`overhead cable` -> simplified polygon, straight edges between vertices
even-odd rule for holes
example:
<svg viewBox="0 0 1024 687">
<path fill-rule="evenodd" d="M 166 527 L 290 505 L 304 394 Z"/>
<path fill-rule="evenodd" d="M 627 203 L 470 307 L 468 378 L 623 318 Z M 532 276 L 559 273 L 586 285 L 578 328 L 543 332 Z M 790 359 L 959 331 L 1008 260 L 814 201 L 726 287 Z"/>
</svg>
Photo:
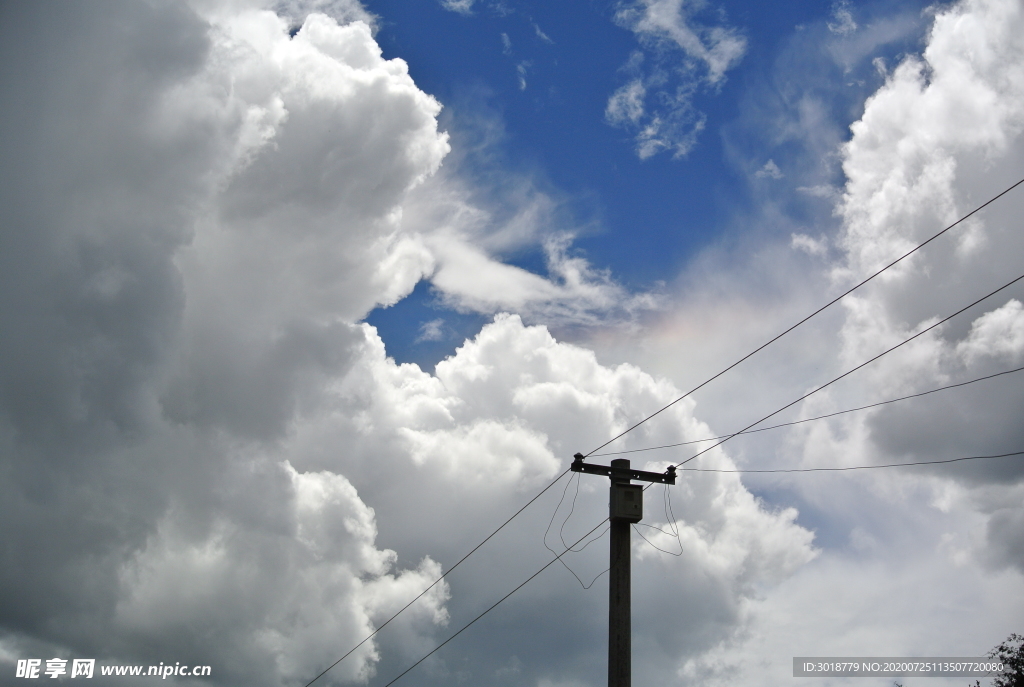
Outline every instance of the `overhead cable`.
<svg viewBox="0 0 1024 687">
<path fill-rule="evenodd" d="M 580 552 L 594 542 L 602 538 L 608 530 L 604 530 L 601 534 L 587 542 L 578 549 L 574 549 L 574 545 L 566 545 L 564 538 L 564 528 L 574 511 L 576 502 L 579 492 L 579 480 L 580 474 L 577 473 L 575 482 L 576 488 L 569 513 L 564 520 L 559 530 L 559 537 L 566 552 Z M 573 482 L 572 477 L 563 490 L 563 494 L 552 515 L 542 540 L 545 548 L 555 555 L 555 550 L 548 546 L 547 537 L 559 509 L 564 501 L 568 488 Z M 583 583 L 581 579 L 565 560 L 559 560 L 562 564 L 576 579 L 585 591 L 593 585 L 597 578 L 595 577 L 590 584 Z"/>
<path fill-rule="evenodd" d="M 320 678 L 349 656 L 365 643 L 371 639 L 393 620 L 426 594 L 431 589 L 453 572 L 457 567 L 486 543 L 563 477 L 568 473 L 567 469 L 552 481 L 482 541 L 460 559 L 409 602 L 369 634 L 355 646 L 306 684 L 305 687 L 309 687 Z"/>
<path fill-rule="evenodd" d="M 571 546 L 551 560 L 516 587 L 444 641 L 422 657 L 408 668 L 390 681 L 383 687 L 389 687 L 401 678 L 476 622 L 540 574 L 569 551 L 600 527 L 606 522 L 606 518 L 577 540 Z"/>
<path fill-rule="evenodd" d="M 928 332 L 978 304 L 1018 282 L 1024 278 L 1023 274 L 948 316 L 884 351 L 837 377 L 753 423 L 739 432 L 726 436 L 716 444 L 675 465 L 678 468 L 706 452 L 721 445 L 732 438 L 746 432 L 762 422 L 829 386 L 891 352 Z M 511 591 L 504 596 L 446 640 L 425 655 L 383 687 L 389 687 L 431 655 L 441 648 L 513 594 L 563 556 L 573 550 L 574 546 L 581 542 L 605 523 L 607 518 L 596 525 L 565 550 L 547 563 L 540 569 Z M 978 459 L 993 458 L 1024 454 L 1024 451 L 993 456 L 980 456 L 928 462 L 895 464 L 880 466 L 858 466 L 843 468 L 820 468 L 788 469 L 757 471 L 758 472 L 799 472 L 822 471 L 839 471 L 857 469 L 867 469 L 883 467 L 898 467 L 928 463 L 932 464 L 947 463 Z M 525 505 L 482 542 L 459 561 L 456 566 L 478 549 L 527 507 L 531 504 L 567 473 L 567 469 Z M 687 471 L 706 471 L 729 472 L 725 470 L 703 469 L 691 469 Z M 408 607 L 429 590 L 434 585 L 430 586 L 402 610 Z M 305 686 L 308 687 L 331 668 L 330 667 Z M 364 643 L 385 625 L 385 623 L 360 643 Z M 360 645 L 356 646 L 346 656 L 352 653 Z M 443 579 L 445 575 L 442 575 L 434 584 Z M 388 622 L 396 617 L 399 613 L 396 613 Z M 736 472 L 756 472 L 750 470 Z M 345 657 L 341 658 L 332 667 Z M 455 566 L 448 571 L 454 570 Z M 1019 183 L 1024 183 L 1024 179 Z M 606 442 L 603 446 L 611 442 Z"/>
<path fill-rule="evenodd" d="M 652 547 L 661 552 L 677 557 L 681 557 L 683 554 L 683 550 L 680 545 L 680 552 L 674 552 L 661 548 L 649 540 L 636 526 L 636 524 L 643 524 L 641 523 L 632 524 L 633 530 L 647 543 Z M 652 529 L 658 529 L 657 527 Z"/>
<path fill-rule="evenodd" d="M 904 259 L 986 207 L 1024 182 L 1024 178 L 1017 182 L 930 238 L 910 251 L 906 253 L 828 303 L 727 367 L 667 405 L 591 451 L 587 457 L 611 443 L 698 390 L 759 352 L 857 289 L 870 281 L 886 270 Z M 378 627 L 344 655 L 306 684 L 305 687 L 309 687 L 343 660 L 372 638 L 394 619 L 422 597 L 452 572 L 463 562 L 492 538 L 570 471 L 567 469 L 546 486 L 536 495 L 483 540 L 407 604 Z M 541 572 L 572 549 L 570 546 L 567 550 L 551 561 L 535 575 Z M 521 585 L 497 602 L 495 606 L 523 586 Z M 599 524 L 573 545 L 577 544 L 599 527 Z M 725 440 L 736 435 L 729 435 Z M 531 576 L 524 584 L 533 578 Z"/>
<path fill-rule="evenodd" d="M 656 526 L 640 522 L 633 523 L 633 529 L 650 545 L 654 548 L 665 553 L 678 557 L 682 555 L 684 551 L 676 519 L 671 504 L 671 492 L 667 483 L 663 485 L 663 503 L 665 507 L 665 512 L 666 524 L 672 531 L 668 532 Z M 680 550 L 676 552 L 666 550 L 659 547 L 649 540 L 637 527 L 638 524 L 658 531 L 666 535 L 675 537 Z"/>
<path fill-rule="evenodd" d="M 600 445 L 584 456 L 588 457 L 645 423 L 748 359 L 839 301 L 903 260 L 974 215 L 1024 182 L 1023 178 L 981 205 L 880 269 L 771 339 L 737 361 L 689 391 Z"/>
<path fill-rule="evenodd" d="M 683 471 L 730 473 L 786 473 L 809 472 L 845 471 L 916 466 L 954 463 L 964 461 L 992 459 L 1020 455 L 1024 455 L 1024 451 L 1015 452 L 993 455 L 975 456 L 929 461 L 921 461 L 901 463 L 836 467 L 801 468 L 779 469 L 732 469 L 692 468 L 680 468 Z"/>
<path fill-rule="evenodd" d="M 676 468 L 721 445 L 732 438 L 741 434 L 770 418 L 828 387 L 860 369 L 923 335 L 1007 288 L 1024 279 L 1024 273 L 1009 282 L 944 318 L 927 327 L 897 344 L 888 348 L 864 362 L 858 365 L 767 415 L 736 433 L 728 436 L 712 446 L 702 450 L 685 460 L 675 464 Z"/>
<path fill-rule="evenodd" d="M 760 428 L 750 429 L 736 433 L 657 446 L 594 454 L 593 457 L 618 455 L 658 450 L 718 440 L 729 437 L 755 433 L 829 418 L 844 414 L 855 412 L 935 393 L 1018 372 L 1024 371 L 1024 366 L 1013 369 L 984 376 L 978 378 L 925 391 L 854 408 L 842 410 L 827 414 L 778 424 Z"/>
</svg>

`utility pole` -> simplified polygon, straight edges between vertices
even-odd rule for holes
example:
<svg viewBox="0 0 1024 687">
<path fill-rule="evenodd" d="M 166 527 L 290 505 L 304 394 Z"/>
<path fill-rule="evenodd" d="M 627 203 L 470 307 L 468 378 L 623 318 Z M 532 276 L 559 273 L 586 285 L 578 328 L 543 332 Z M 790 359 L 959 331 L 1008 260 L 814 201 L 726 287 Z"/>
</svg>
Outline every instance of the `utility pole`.
<svg viewBox="0 0 1024 687">
<path fill-rule="evenodd" d="M 660 473 L 632 470 L 628 459 L 613 459 L 610 466 L 586 464 L 582 454 L 576 453 L 570 469 L 575 472 L 603 475 L 610 478 L 609 506 L 610 544 L 608 675 L 608 687 L 631 687 L 631 569 L 630 528 L 633 523 L 640 522 L 643 516 L 643 486 L 631 484 L 631 480 L 674 485 L 676 476 L 675 466 L 670 466 L 665 473 Z"/>
</svg>

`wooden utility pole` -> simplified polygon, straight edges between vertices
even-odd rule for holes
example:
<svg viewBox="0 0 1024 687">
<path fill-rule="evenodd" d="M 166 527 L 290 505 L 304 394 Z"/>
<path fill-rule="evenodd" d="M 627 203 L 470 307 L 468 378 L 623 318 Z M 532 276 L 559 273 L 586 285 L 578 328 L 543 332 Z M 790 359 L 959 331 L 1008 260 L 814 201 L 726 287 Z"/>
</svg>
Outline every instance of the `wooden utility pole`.
<svg viewBox="0 0 1024 687">
<path fill-rule="evenodd" d="M 643 516 L 643 486 L 630 484 L 632 480 L 670 484 L 675 484 L 676 472 L 674 467 L 669 467 L 665 473 L 660 473 L 632 470 L 628 459 L 613 459 L 610 466 L 586 464 L 582 454 L 576 453 L 571 467 L 572 471 L 608 476 L 610 480 L 609 505 L 610 534 L 609 621 L 608 662 L 608 687 L 631 687 L 631 569 L 630 528 L 632 524 L 641 521 Z"/>
</svg>

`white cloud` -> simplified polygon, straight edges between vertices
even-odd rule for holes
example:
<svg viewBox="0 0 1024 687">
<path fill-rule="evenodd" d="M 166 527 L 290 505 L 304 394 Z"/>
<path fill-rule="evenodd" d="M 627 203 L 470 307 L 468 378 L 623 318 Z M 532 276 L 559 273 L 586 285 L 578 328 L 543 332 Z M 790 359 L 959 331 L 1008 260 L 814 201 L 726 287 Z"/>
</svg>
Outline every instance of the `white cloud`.
<svg viewBox="0 0 1024 687">
<path fill-rule="evenodd" d="M 526 76 L 527 68 L 532 65 L 530 61 L 523 61 L 516 66 L 516 70 L 518 85 L 520 90 L 525 90 L 527 86 Z"/>
<path fill-rule="evenodd" d="M 880 260 L 880 253 L 890 254 L 919 236 L 925 227 L 945 223 L 957 217 L 953 187 L 961 157 L 973 154 L 990 158 L 1005 155 L 1010 142 L 1024 126 L 1020 103 L 1024 93 L 1024 70 L 1018 62 L 1022 49 L 1011 33 L 1020 20 L 1019 8 L 1012 3 L 965 3 L 937 16 L 929 44 L 922 58 L 909 58 L 896 68 L 887 84 L 869 100 L 864 116 L 852 128 L 854 136 L 845 149 L 844 171 L 849 179 L 842 210 L 847 226 L 847 238 L 854 267 L 866 269 Z M 942 141 L 944 147 L 936 149 L 936 141 Z"/>
<path fill-rule="evenodd" d="M 675 158 L 685 156 L 693 146 L 706 118 L 692 106 L 697 87 L 719 88 L 724 81 L 726 72 L 737 65 L 746 51 L 746 39 L 734 28 L 726 25 L 706 26 L 697 22 L 689 15 L 701 5 L 688 6 L 681 0 L 642 0 L 621 7 L 616 14 L 616 22 L 634 32 L 650 59 L 651 67 L 643 68 L 644 53 L 636 52 L 622 70 L 630 80 L 611 96 L 606 107 L 606 119 L 612 125 L 621 126 L 635 133 L 637 156 L 644 159 L 664 150 L 671 150 Z"/>
<path fill-rule="evenodd" d="M 1003 306 L 986 313 L 973 322 L 970 333 L 967 338 L 958 343 L 956 349 L 968 365 L 985 356 L 1002 358 L 1011 363 L 1019 361 L 1024 355 L 1024 309 L 1019 301 L 1012 299 Z"/>
<path fill-rule="evenodd" d="M 641 39 L 673 44 L 690 58 L 704 65 L 705 72 L 704 77 L 710 84 L 718 84 L 724 77 L 725 73 L 739 62 L 746 50 L 746 40 L 733 28 L 726 26 L 706 27 L 688 20 L 689 7 L 684 7 L 684 0 L 642 0 L 638 3 L 619 9 L 616 18 L 618 22 L 634 31 Z"/>
<path fill-rule="evenodd" d="M 323 14 L 332 18 L 338 23 L 343 25 L 358 21 L 362 21 L 372 29 L 376 29 L 376 16 L 366 10 L 358 0 L 275 0 L 272 5 L 274 13 L 286 20 L 290 26 L 298 27 L 302 25 L 307 17 L 314 13 Z M 209 3 L 204 0 L 198 0 L 194 5 L 202 8 L 202 12 L 217 12 L 217 3 Z M 251 4 L 258 7 L 262 4 L 256 2 Z"/>
<path fill-rule="evenodd" d="M 869 100 L 842 153 L 847 183 L 839 208 L 844 224 L 839 239 L 847 254 L 832 274 L 842 283 L 873 271 L 1020 178 L 1020 159 L 1024 126 L 1024 12 L 1017 1 L 969 0 L 937 11 L 924 54 L 904 60 Z M 1023 205 L 1019 196 L 1008 196 L 967 225 L 958 227 L 848 300 L 840 337 L 842 366 L 849 366 L 1019 275 L 1024 244 L 1012 228 Z M 993 618 L 1003 612 L 997 593 L 1008 580 L 991 568 L 1021 567 L 1014 526 L 1020 502 L 1002 511 L 990 505 L 997 490 L 1012 492 L 1022 477 L 1018 462 L 982 462 L 975 466 L 920 475 L 879 476 L 874 485 L 892 505 L 906 499 L 908 508 L 923 507 L 973 525 L 970 529 L 951 520 L 920 526 L 927 537 L 948 542 L 944 562 L 925 563 L 936 554 L 923 550 L 917 571 L 933 570 L 934 589 L 951 588 L 966 574 L 978 578 L 975 603 L 991 603 Z M 804 461 L 853 460 L 871 462 L 954 457 L 1019 450 L 1024 437 L 1015 418 L 1024 400 L 1013 383 L 853 418 L 815 450 L 805 444 Z M 900 354 L 871 367 L 842 394 L 848 406 L 854 397 L 881 398 L 1002 370 L 1016 363 L 1024 352 L 1019 288 L 987 303 Z M 922 645 L 939 642 L 924 623 L 915 629 Z M 999 641 L 1005 622 L 981 646 Z"/>
<path fill-rule="evenodd" d="M 794 249 L 803 251 L 810 255 L 817 256 L 823 256 L 827 254 L 828 250 L 827 241 L 823 238 L 816 239 L 805 234 L 799 233 L 793 233 L 791 236 L 791 244 Z"/>
<path fill-rule="evenodd" d="M 554 42 L 539 26 L 536 22 L 531 22 L 534 29 L 537 37 L 544 42 L 550 44 L 554 44 Z"/>
<path fill-rule="evenodd" d="M 442 6 L 447 10 L 466 15 L 471 14 L 475 0 L 439 0 Z"/>
<path fill-rule="evenodd" d="M 338 643 L 356 643 L 409 588 L 421 588 L 439 569 L 427 556 L 399 566 L 395 553 L 378 546 L 373 512 L 341 474 L 297 470 L 273 447 L 299 410 L 318 404 L 325 380 L 345 369 L 361 331 L 350 323 L 374 304 L 402 297 L 432 265 L 418 243 L 397 233 L 398 208 L 408 191 L 437 169 L 449 146 L 437 127 L 438 102 L 415 87 L 400 60 L 384 60 L 364 20 L 341 25 L 322 14 L 309 14 L 293 39 L 285 19 L 261 10 L 213 7 L 202 17 L 183 6 L 122 8 L 113 34 L 103 12 L 71 11 L 56 24 L 26 9 L 20 23 L 33 50 L 44 49 L 69 70 L 25 71 L 26 84 L 41 78 L 49 87 L 19 89 L 32 103 L 51 98 L 55 119 L 25 137 L 19 159 L 37 161 L 2 203 L 9 213 L 35 208 L 5 240 L 4 255 L 47 266 L 51 285 L 35 291 L 36 306 L 54 316 L 35 321 L 21 303 L 3 302 L 4 317 L 27 338 L 4 343 L 0 430 L 4 447 L 4 539 L 24 564 L 3 579 L 4 589 L 18 589 L 24 615 L 58 629 L 35 636 L 40 645 L 142 663 L 160 661 L 151 647 L 222 667 L 221 680 L 265 685 L 303 678 L 336 658 Z M 445 617 L 443 584 L 402 625 L 413 636 L 428 637 Z M 370 642 L 338 673 L 353 678 L 373 673 L 380 647 Z M 25 480 L 41 480 L 52 499 L 46 523 L 38 520 Z M 14 368 L 37 380 L 38 404 L 25 405 Z M 55 197 L 42 182 L 49 174 L 66 179 L 69 195 Z M 19 291 L 26 274 L 4 268 L 4 290 Z M 6 124 L 27 132 L 24 114 L 6 108 Z M 83 86 L 106 95 L 68 108 Z M 6 641 L 20 642 L 26 629 L 5 624 Z M 32 337 L 50 344 L 25 348 Z"/>
<path fill-rule="evenodd" d="M 570 455 L 591 437 L 621 431 L 643 414 L 677 396 L 678 389 L 631 366 L 603 367 L 591 351 L 555 341 L 543 326 L 525 327 L 517 316 L 499 316 L 450 358 L 437 364 L 435 376 L 386 359 L 380 341 L 368 330 L 362 353 L 319 415 L 307 417 L 286 450 L 309 470 L 339 463 L 320 448 L 346 441 L 345 469 L 359 482 L 380 469 L 381 454 L 390 456 L 389 472 L 405 474 L 418 488 L 398 491 L 380 484 L 372 489 L 382 527 L 399 533 L 399 550 L 429 545 L 442 560 L 460 552 L 443 542 L 471 529 L 460 514 L 510 511 L 528 495 L 567 466 Z M 703 475 L 682 485 L 685 495 L 676 495 L 675 516 L 686 535 L 684 559 L 653 558 L 638 548 L 637 601 L 652 620 L 648 631 L 679 635 L 721 636 L 711 627 L 678 628 L 677 614 L 701 596 L 703 605 L 731 619 L 745 598 L 776 582 L 814 556 L 810 533 L 794 524 L 795 510 L 776 513 L 764 509 L 734 475 Z M 526 531 L 495 552 L 481 551 L 480 576 L 461 577 L 450 604 L 459 603 L 459 589 L 471 597 L 519 582 L 545 562 L 533 549 L 555 502 L 548 501 L 536 511 L 527 512 Z M 680 403 L 669 412 L 667 424 L 633 435 L 623 447 L 704 435 L 710 430 L 692 416 L 693 403 Z M 575 537 L 603 518 L 603 488 L 584 483 L 567 536 Z M 517 602 L 518 613 L 547 617 L 548 605 L 565 593 L 566 578 L 556 575 L 536 582 L 541 586 Z M 673 576 L 686 572 L 688 581 L 668 603 L 653 582 L 642 582 L 642 575 Z M 557 636 L 564 631 L 561 625 L 589 615 L 588 604 L 536 626 L 535 631 Z M 651 499 L 649 522 L 666 526 L 656 499 Z M 570 564 L 593 577 L 593 560 L 575 557 Z M 711 456 L 722 465 L 731 465 L 728 456 L 717 450 Z M 570 656 L 551 656 L 552 665 L 572 660 Z M 540 666 L 535 655 L 528 665 L 532 675 Z M 408 513 L 428 513 L 431 518 L 409 518 Z M 646 469 L 661 469 L 664 463 L 648 463 Z M 510 651 L 522 651 L 510 637 Z M 508 555 L 519 550 L 524 560 Z M 585 529 L 572 536 L 574 526 Z"/>
<path fill-rule="evenodd" d="M 857 30 L 859 26 L 854 19 L 848 1 L 845 1 L 834 4 L 832 12 L 833 22 L 828 22 L 827 27 L 833 33 L 845 36 Z"/>
<path fill-rule="evenodd" d="M 637 78 L 620 87 L 609 99 L 605 114 L 608 121 L 614 124 L 633 123 L 638 123 L 645 113 L 644 102 L 646 91 L 642 79 Z"/>
<path fill-rule="evenodd" d="M 795 190 L 813 197 L 827 199 L 837 201 L 840 195 L 840 190 L 834 187 L 826 185 L 816 185 L 811 187 L 797 187 Z"/>
<path fill-rule="evenodd" d="M 443 337 L 443 327 L 446 321 L 442 318 L 436 318 L 427 322 L 423 322 L 420 326 L 419 331 L 420 332 L 414 342 L 429 341 L 440 341 Z"/>
<path fill-rule="evenodd" d="M 777 165 L 773 160 L 769 159 L 762 168 L 755 173 L 755 177 L 760 178 L 764 178 L 781 179 L 784 175 Z"/>
<path fill-rule="evenodd" d="M 394 571 L 395 552 L 375 549 L 376 528 L 372 510 L 363 504 L 351 484 L 343 476 L 328 472 L 297 473 L 286 461 L 280 468 L 266 466 L 264 494 L 285 501 L 276 511 L 282 519 L 268 518 L 261 528 L 224 518 L 208 523 L 205 537 L 181 527 L 187 519 L 172 510 L 167 513 L 144 547 L 119 574 L 122 591 L 111 630 L 158 643 L 168 636 L 187 636 L 192 627 L 216 628 L 225 641 L 223 654 L 195 644 L 188 651 L 205 653 L 209 660 L 223 662 L 227 657 L 249 664 L 250 680 L 265 680 L 261 672 L 269 671 L 285 680 L 305 680 L 312 665 L 330 665 L 337 657 L 339 642 L 353 646 L 371 632 L 387 610 L 396 610 L 435 580 L 441 571 L 437 563 L 425 558 L 416 570 Z M 412 611 L 418 620 L 442 624 L 446 622 L 447 585 L 441 583 Z M 368 643 L 339 673 L 353 680 L 372 676 L 379 652 Z"/>
</svg>

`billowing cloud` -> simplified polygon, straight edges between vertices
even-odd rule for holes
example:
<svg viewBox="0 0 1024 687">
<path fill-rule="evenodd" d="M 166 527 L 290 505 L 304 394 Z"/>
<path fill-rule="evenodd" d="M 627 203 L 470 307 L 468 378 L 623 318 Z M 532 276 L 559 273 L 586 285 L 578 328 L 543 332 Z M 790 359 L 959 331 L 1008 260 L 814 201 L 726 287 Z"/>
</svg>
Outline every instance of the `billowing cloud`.
<svg viewBox="0 0 1024 687">
<path fill-rule="evenodd" d="M 886 255 L 898 254 L 1020 178 L 1021 135 L 1024 130 L 1024 42 L 1019 38 L 1024 16 L 1017 2 L 966 1 L 937 15 L 923 56 L 905 60 L 870 101 L 843 154 L 848 183 L 840 208 L 845 226 L 840 240 L 848 257 L 834 275 L 863 273 L 880 265 Z M 1020 275 L 1019 257 L 1024 248 L 1012 219 L 1023 203 L 1013 193 L 885 275 L 881 282 L 846 302 L 847 316 L 841 333 L 843 362 L 849 363 L 953 311 Z M 1024 352 L 1020 330 L 1020 288 L 1013 288 L 990 299 L 872 370 L 863 381 L 880 393 L 936 386 L 945 380 L 968 378 L 1011 367 Z M 866 447 L 902 456 L 936 455 L 946 457 L 1020 450 L 1024 437 L 1014 417 L 1022 400 L 1016 386 L 1004 385 L 986 391 L 992 401 L 981 406 L 947 406 L 946 421 L 936 424 L 934 414 L 907 410 L 863 420 L 873 442 Z M 985 463 L 958 473 L 978 481 L 1011 484 L 1022 478 L 1019 461 Z"/>
<path fill-rule="evenodd" d="M 499 519 L 568 466 L 569 456 L 595 437 L 623 430 L 648 412 L 679 396 L 679 389 L 630 365 L 603 367 L 589 350 L 556 341 L 543 326 L 525 327 L 518 316 L 502 315 L 438 366 L 434 375 L 386 359 L 379 339 L 368 329 L 360 364 L 354 365 L 316 416 L 305 417 L 288 450 L 297 464 L 313 471 L 342 466 L 361 485 L 382 474 L 402 474 L 416 488 L 400 489 L 384 484 L 369 487 L 382 528 L 393 532 L 396 551 L 430 549 L 439 560 L 452 560 L 488 532 L 464 519 L 467 513 Z M 681 558 L 661 554 L 637 537 L 636 604 L 647 621 L 637 632 L 688 648 L 689 657 L 721 640 L 743 616 L 743 608 L 763 587 L 778 583 L 815 556 L 811 533 L 794 523 L 796 510 L 767 511 L 734 474 L 706 474 L 684 479 L 672 507 L 685 551 Z M 540 636 L 552 643 L 570 627 L 597 643 L 603 629 L 590 620 L 602 604 L 571 602 L 575 580 L 565 570 L 537 579 L 530 593 L 516 600 L 513 615 L 546 620 L 532 625 L 529 637 L 472 635 L 465 653 L 474 671 L 494 670 L 515 656 L 532 658 L 519 667 L 525 679 L 556 675 L 577 662 L 575 651 L 527 649 Z M 449 606 L 456 617 L 463 599 L 495 599 L 549 560 L 540 541 L 559 494 L 551 492 L 496 549 L 482 549 L 469 564 L 476 573 L 457 577 Z M 622 448 L 708 436 L 709 428 L 694 418 L 692 402 L 683 402 L 666 413 L 667 423 L 632 434 Z M 563 536 L 571 542 L 606 517 L 605 483 L 583 479 Z M 582 555 L 569 556 L 568 563 L 588 582 L 604 568 L 599 544 Z M 672 520 L 662 506 L 660 489 L 648 496 L 648 523 L 667 531 Z M 652 653 L 653 675 L 669 674 L 685 659 L 676 652 Z M 651 530 L 647 537 L 662 549 L 678 549 L 675 539 Z M 322 448 L 345 442 L 344 463 Z M 686 580 L 666 599 L 662 579 Z M 637 466 L 661 470 L 666 463 L 637 459 Z M 733 465 L 724 452 L 710 454 L 722 466 Z M 582 672 L 591 680 L 600 679 L 600 667 Z M 678 616 L 692 613 L 693 622 L 679 625 Z M 559 605 L 557 620 L 550 613 L 550 604 Z M 478 653 L 495 656 L 481 665 Z M 409 517 L 409 513 L 430 513 L 430 518 Z"/>
<path fill-rule="evenodd" d="M 45 647 L 45 653 L 157 663 L 169 652 L 218 667 L 224 682 L 298 681 L 334 657 L 338 641 L 355 644 L 408 589 L 421 587 L 439 571 L 430 558 L 399 567 L 393 552 L 377 547 L 373 512 L 341 474 L 296 472 L 272 442 L 284 435 L 295 412 L 322 394 L 323 379 L 344 370 L 362 333 L 351 322 L 375 304 L 405 293 L 423 274 L 424 253 L 395 235 L 394 213 L 407 191 L 437 169 L 449 146 L 435 126 L 439 104 L 414 86 L 402 61 L 384 61 L 363 20 L 342 25 L 322 14 L 310 14 L 292 38 L 285 19 L 266 11 L 212 8 L 205 16 L 180 5 L 125 5 L 108 7 L 119 19 L 83 6 L 71 7 L 55 21 L 24 7 L 5 25 L 5 50 L 44 51 L 65 68 L 5 68 L 5 81 L 22 93 L 17 106 L 5 88 L 5 128 L 4 159 L 19 162 L 18 181 L 3 190 L 3 318 L 19 335 L 3 338 L 0 426 L 3 447 L 4 641 L 9 647 Z M 445 618 L 443 584 L 408 619 L 410 631 L 426 635 Z M 351 677 L 372 674 L 377 649 L 368 644 L 342 672 Z"/>
</svg>

